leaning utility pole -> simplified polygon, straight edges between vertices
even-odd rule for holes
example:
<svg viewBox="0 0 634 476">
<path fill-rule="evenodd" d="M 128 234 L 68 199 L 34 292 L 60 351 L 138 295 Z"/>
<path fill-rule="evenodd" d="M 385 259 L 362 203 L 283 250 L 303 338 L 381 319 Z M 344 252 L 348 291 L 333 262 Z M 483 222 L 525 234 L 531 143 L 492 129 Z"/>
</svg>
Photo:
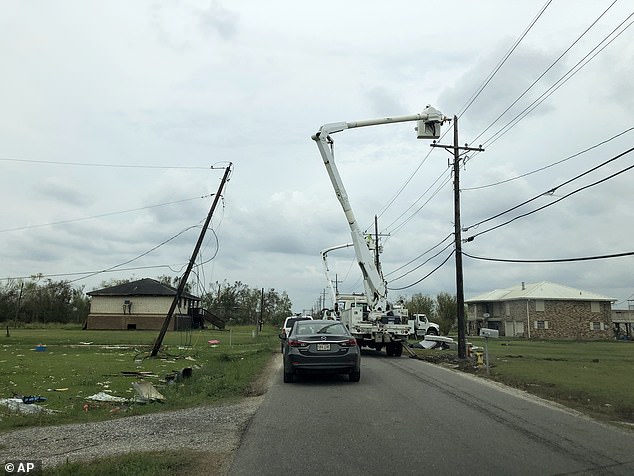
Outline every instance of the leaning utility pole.
<svg viewBox="0 0 634 476">
<path fill-rule="evenodd" d="M 175 309 L 182 295 L 190 273 L 193 267 L 199 251 L 201 247 L 208 227 L 218 202 L 221 196 L 221 192 L 228 179 L 232 163 L 225 168 L 225 172 L 213 201 L 212 205 L 206 219 L 187 267 L 180 281 L 175 295 L 167 315 L 164 321 L 158 337 L 155 342 L 151 354 L 155 358 L 159 351 L 168 328 Z"/>
<path fill-rule="evenodd" d="M 453 152 L 454 198 L 454 227 L 455 249 L 456 279 L 456 291 L 458 335 L 458 358 L 463 359 L 467 358 L 466 343 L 466 331 L 464 305 L 463 273 L 462 254 L 461 222 L 460 207 L 460 159 L 461 155 L 460 151 L 484 151 L 481 146 L 477 148 L 468 147 L 466 143 L 464 147 L 459 147 L 458 134 L 458 119 L 455 115 L 453 118 L 453 126 L 454 138 L 453 145 L 442 145 L 434 143 L 431 147 L 441 147 Z"/>
</svg>

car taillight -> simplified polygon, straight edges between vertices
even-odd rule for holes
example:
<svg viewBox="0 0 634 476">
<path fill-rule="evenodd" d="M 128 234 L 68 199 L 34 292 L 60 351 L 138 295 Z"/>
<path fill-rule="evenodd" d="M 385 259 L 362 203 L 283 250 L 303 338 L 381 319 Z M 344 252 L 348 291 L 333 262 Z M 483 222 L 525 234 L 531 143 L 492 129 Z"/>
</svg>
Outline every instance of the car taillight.
<svg viewBox="0 0 634 476">
<path fill-rule="evenodd" d="M 357 342 L 355 338 L 351 338 L 339 344 L 344 347 L 349 347 L 356 346 L 357 344 Z"/>
<path fill-rule="evenodd" d="M 288 341 L 288 345 L 291 347 L 303 347 L 308 345 L 307 343 L 300 341 L 296 339 L 289 339 Z"/>
</svg>

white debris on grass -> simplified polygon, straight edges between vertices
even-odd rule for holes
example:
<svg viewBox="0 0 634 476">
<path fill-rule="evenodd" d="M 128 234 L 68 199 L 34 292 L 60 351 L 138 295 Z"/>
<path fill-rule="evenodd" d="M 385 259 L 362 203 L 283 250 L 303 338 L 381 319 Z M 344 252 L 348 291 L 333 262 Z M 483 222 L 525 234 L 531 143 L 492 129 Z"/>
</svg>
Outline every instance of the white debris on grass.
<svg viewBox="0 0 634 476">
<path fill-rule="evenodd" d="M 23 414 L 50 413 L 53 413 L 53 411 L 43 407 L 36 404 L 27 404 L 23 402 L 21 398 L 7 398 L 3 399 L 0 399 L 0 405 L 5 406 L 12 412 Z"/>
<path fill-rule="evenodd" d="M 104 392 L 100 392 L 98 393 L 84 398 L 88 400 L 104 402 L 126 402 L 127 400 L 126 398 L 114 396 Z"/>
</svg>

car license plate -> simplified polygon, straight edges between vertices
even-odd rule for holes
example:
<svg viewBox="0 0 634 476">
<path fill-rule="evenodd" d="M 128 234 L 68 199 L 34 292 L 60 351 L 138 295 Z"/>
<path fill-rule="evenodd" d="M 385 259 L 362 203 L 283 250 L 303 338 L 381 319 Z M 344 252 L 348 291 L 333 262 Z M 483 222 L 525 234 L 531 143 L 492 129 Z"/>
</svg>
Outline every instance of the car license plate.
<svg viewBox="0 0 634 476">
<path fill-rule="evenodd" d="M 321 343 L 318 343 L 317 346 L 317 351 L 330 351 L 330 345 L 329 343 L 325 344 Z"/>
</svg>

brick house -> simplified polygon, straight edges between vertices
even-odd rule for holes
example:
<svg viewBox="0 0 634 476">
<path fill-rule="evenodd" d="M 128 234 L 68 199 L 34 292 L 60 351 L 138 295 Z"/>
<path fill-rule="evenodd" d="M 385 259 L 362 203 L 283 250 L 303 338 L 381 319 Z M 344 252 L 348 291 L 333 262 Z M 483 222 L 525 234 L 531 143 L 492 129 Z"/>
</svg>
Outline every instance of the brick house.
<svg viewBox="0 0 634 476">
<path fill-rule="evenodd" d="M 467 306 L 467 331 L 469 335 L 477 335 L 481 327 L 497 329 L 501 336 L 555 339 L 608 339 L 614 337 L 612 319 L 612 304 L 615 299 L 590 292 L 544 281 L 532 284 L 523 283 L 514 287 L 493 291 L 465 300 Z"/>
<path fill-rule="evenodd" d="M 85 325 L 85 329 L 134 330 L 160 330 L 176 295 L 177 289 L 153 279 L 147 278 L 115 286 L 93 291 L 86 293 L 91 298 L 90 311 Z M 219 328 L 224 328 L 224 322 L 209 312 L 200 307 L 200 298 L 189 293 L 184 292 L 180 299 L 170 323 L 170 330 L 177 330 L 195 327 L 204 327 L 204 320 Z"/>
</svg>

